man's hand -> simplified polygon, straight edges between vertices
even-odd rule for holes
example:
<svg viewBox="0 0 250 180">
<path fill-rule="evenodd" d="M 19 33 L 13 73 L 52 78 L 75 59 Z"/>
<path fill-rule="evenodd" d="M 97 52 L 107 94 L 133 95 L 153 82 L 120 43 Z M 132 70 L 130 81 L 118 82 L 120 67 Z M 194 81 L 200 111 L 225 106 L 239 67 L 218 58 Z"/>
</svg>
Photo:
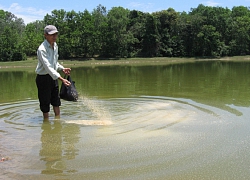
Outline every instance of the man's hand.
<svg viewBox="0 0 250 180">
<path fill-rule="evenodd" d="M 68 86 L 72 85 L 71 84 L 68 80 L 61 77 L 57 78 L 62 81 L 64 85 Z"/>
<path fill-rule="evenodd" d="M 70 75 L 70 73 L 71 69 L 69 68 L 65 68 L 62 70 L 64 73 L 65 74 Z"/>
<path fill-rule="evenodd" d="M 66 79 L 64 79 L 61 81 L 65 84 L 63 85 L 69 86 L 72 84 Z"/>
</svg>

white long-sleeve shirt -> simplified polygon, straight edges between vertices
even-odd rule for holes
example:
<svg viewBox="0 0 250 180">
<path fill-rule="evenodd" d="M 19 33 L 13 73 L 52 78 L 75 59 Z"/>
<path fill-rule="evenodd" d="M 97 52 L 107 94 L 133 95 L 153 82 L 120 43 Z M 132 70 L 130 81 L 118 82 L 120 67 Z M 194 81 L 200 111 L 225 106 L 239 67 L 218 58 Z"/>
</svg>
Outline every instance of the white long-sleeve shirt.
<svg viewBox="0 0 250 180">
<path fill-rule="evenodd" d="M 60 74 L 56 71 L 60 70 L 63 70 L 64 68 L 63 66 L 58 63 L 58 47 L 56 43 L 54 43 L 54 47 L 51 47 L 51 46 L 47 40 L 45 39 L 44 41 L 39 47 L 37 51 L 38 63 L 35 72 L 40 75 L 44 75 L 48 74 L 55 80 L 59 78 L 60 76 Z"/>
</svg>

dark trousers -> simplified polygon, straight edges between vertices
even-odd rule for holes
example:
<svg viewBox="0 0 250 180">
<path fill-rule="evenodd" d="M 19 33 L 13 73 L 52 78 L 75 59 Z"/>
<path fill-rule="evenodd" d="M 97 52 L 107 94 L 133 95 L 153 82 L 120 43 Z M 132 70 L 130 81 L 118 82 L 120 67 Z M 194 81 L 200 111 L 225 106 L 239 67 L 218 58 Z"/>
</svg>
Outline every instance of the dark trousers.
<svg viewBox="0 0 250 180">
<path fill-rule="evenodd" d="M 38 91 L 38 96 L 40 104 L 40 108 L 43 113 L 46 113 L 50 111 L 50 104 L 57 107 L 61 105 L 61 103 L 59 95 L 59 91 L 58 80 L 53 80 L 51 76 L 48 74 L 46 75 L 37 75 L 36 79 L 36 83 Z"/>
</svg>

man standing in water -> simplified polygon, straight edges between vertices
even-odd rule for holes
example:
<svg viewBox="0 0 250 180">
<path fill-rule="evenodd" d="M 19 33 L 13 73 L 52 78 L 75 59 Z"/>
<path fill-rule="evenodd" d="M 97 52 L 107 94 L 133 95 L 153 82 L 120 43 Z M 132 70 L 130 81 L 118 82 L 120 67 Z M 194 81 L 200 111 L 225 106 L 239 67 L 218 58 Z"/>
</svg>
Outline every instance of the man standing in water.
<svg viewBox="0 0 250 180">
<path fill-rule="evenodd" d="M 36 79 L 36 83 L 38 91 L 38 96 L 40 104 L 40 109 L 43 113 L 44 120 L 48 120 L 50 108 L 50 103 L 53 107 L 56 119 L 60 117 L 60 109 L 59 107 L 61 104 L 59 93 L 58 79 L 62 81 L 66 86 L 70 86 L 72 84 L 68 80 L 61 77 L 60 73 L 56 72 L 62 70 L 65 74 L 69 75 L 71 70 L 70 68 L 65 68 L 58 63 L 58 47 L 56 42 L 58 35 L 58 31 L 56 27 L 52 25 L 47 25 L 44 30 L 44 35 L 45 39 L 43 43 L 39 47 L 37 51 L 38 63 L 35 71 L 37 75 Z"/>
</svg>

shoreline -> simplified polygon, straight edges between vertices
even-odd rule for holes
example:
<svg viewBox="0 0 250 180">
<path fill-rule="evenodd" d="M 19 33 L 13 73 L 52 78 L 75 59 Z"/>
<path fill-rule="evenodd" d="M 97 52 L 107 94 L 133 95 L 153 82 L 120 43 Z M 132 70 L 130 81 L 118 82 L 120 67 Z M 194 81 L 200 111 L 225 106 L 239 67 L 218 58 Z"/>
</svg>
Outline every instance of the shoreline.
<svg viewBox="0 0 250 180">
<path fill-rule="evenodd" d="M 165 57 L 143 58 L 129 58 L 125 59 L 109 60 L 98 60 L 94 59 L 86 60 L 59 60 L 59 63 L 63 65 L 64 66 L 77 67 L 86 66 L 84 67 L 103 66 L 108 66 L 119 65 L 123 66 L 125 65 L 132 66 L 136 66 L 157 65 L 165 65 L 181 63 L 189 63 L 201 61 L 248 61 L 250 60 L 250 56 L 236 56 L 234 57 L 212 58 L 173 58 Z M 37 64 L 37 62 L 36 58 L 28 58 L 28 60 L 23 61 L 1 62 L 0 63 L 0 70 L 7 69 L 12 69 L 35 68 Z"/>
</svg>

